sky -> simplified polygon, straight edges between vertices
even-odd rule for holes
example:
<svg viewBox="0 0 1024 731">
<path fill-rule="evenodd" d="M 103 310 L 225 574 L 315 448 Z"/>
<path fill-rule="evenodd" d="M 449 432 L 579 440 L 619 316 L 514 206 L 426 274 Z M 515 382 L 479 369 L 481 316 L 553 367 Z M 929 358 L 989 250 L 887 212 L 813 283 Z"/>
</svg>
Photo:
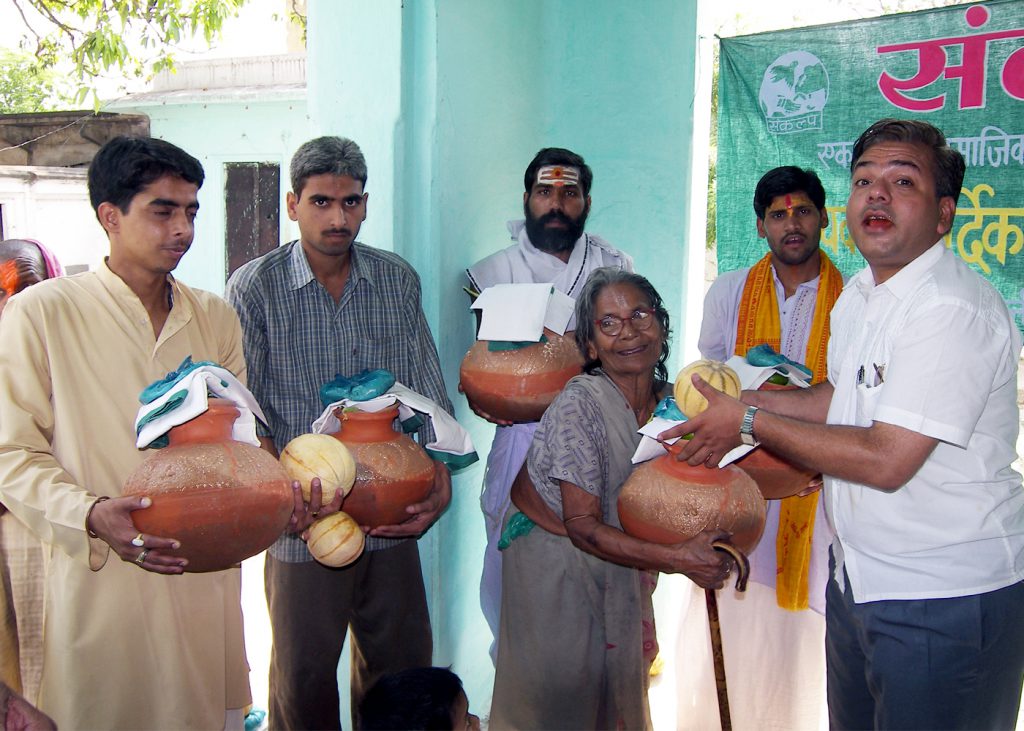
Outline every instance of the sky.
<svg viewBox="0 0 1024 731">
<path fill-rule="evenodd" d="M 963 3 L 968 0 L 770 0 L 700 0 L 705 4 L 709 19 L 709 25 L 718 36 L 742 35 L 796 27 L 815 25 L 872 17 L 897 12 L 907 12 Z"/>
</svg>

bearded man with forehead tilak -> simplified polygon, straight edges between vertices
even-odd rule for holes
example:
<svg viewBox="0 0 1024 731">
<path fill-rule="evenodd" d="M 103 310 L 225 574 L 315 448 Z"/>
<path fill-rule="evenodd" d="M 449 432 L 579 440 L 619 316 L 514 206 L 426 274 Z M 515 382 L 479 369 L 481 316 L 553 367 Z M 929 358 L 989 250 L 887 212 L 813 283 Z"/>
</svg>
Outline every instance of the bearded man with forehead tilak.
<svg viewBox="0 0 1024 731">
<path fill-rule="evenodd" d="M 465 271 L 470 285 L 477 292 L 498 284 L 552 282 L 557 289 L 576 300 L 592 270 L 607 266 L 633 271 L 633 262 L 630 256 L 613 247 L 601 237 L 584 230 L 591 207 L 592 170 L 580 155 L 563 148 L 544 148 L 538 152 L 525 171 L 523 201 L 524 219 L 509 221 L 507 227 L 514 243 L 478 262 Z M 489 456 L 481 500 L 488 538 L 481 584 L 481 605 L 493 635 L 497 637 L 501 598 L 501 556 L 497 547 L 505 517 L 511 505 L 510 492 L 513 480 L 524 463 L 537 423 L 514 423 L 498 420 L 483 412 L 471 402 L 470 406 L 478 415 L 498 425 Z M 575 330 L 575 323 L 570 321 L 569 330 Z M 492 660 L 496 647 L 492 644 Z"/>
</svg>

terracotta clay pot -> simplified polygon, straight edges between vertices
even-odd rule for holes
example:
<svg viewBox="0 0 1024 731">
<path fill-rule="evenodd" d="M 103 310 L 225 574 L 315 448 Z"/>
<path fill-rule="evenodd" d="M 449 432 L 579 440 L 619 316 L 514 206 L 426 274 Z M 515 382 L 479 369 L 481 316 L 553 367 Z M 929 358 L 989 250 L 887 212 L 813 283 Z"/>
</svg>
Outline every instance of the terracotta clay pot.
<svg viewBox="0 0 1024 731">
<path fill-rule="evenodd" d="M 226 569 L 270 546 L 284 532 L 292 511 L 292 498 L 289 479 L 280 464 L 265 450 L 231 439 L 231 429 L 239 410 L 228 400 L 210 398 L 208 411 L 169 431 L 169 447 L 155 451 L 132 472 L 124 486 L 123 495 L 148 495 L 152 500 L 151 507 L 132 512 L 133 523 L 141 533 L 180 540 L 181 548 L 174 554 L 188 559 L 187 572 L 204 572 Z"/>
<path fill-rule="evenodd" d="M 632 536 L 660 544 L 678 543 L 692 538 L 703 530 L 719 528 L 733 533 L 730 542 L 741 551 L 747 554 L 755 547 L 763 531 L 766 515 L 766 503 L 752 479 L 741 470 L 731 465 L 718 469 L 691 466 L 669 454 L 638 465 L 623 486 L 618 499 L 619 517 L 624 531 Z"/>
<path fill-rule="evenodd" d="M 815 470 L 807 469 L 773 453 L 763 446 L 759 446 L 733 464 L 744 470 L 757 484 L 763 496 L 767 499 L 780 499 L 797 494 L 806 488 L 811 479 L 820 474 Z M 797 386 L 772 384 L 765 382 L 758 390 L 787 390 L 798 388 Z"/>
<path fill-rule="evenodd" d="M 343 504 L 343 509 L 361 526 L 375 527 L 401 523 L 409 517 L 405 510 L 408 505 L 422 501 L 431 492 L 434 476 L 434 463 L 423 449 L 409 437 L 395 430 L 393 424 L 398 415 L 397 406 L 377 412 L 344 411 L 338 408 L 335 412 L 341 423 L 341 430 L 333 435 L 348 447 L 356 462 L 356 475 L 355 484 Z"/>
<path fill-rule="evenodd" d="M 519 422 L 537 421 L 569 380 L 582 372 L 583 360 L 572 335 L 559 335 L 549 330 L 544 330 L 548 341 L 513 350 L 492 352 L 488 350 L 488 341 L 476 341 L 464 357 L 460 370 L 460 381 L 463 392 L 480 410 L 498 419 Z"/>
</svg>

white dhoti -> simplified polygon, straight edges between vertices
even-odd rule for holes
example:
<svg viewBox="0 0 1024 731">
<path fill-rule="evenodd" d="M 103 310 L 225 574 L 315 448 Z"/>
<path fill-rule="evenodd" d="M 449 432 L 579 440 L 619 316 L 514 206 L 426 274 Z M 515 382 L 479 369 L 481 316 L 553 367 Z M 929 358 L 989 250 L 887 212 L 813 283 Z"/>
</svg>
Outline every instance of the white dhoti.
<svg viewBox="0 0 1024 731">
<path fill-rule="evenodd" d="M 527 423 L 497 428 L 488 458 L 481 500 L 481 507 L 484 514 L 487 537 L 480 588 L 481 606 L 494 638 L 490 648 L 491 658 L 495 660 L 500 614 L 502 578 L 502 557 L 497 547 L 506 517 L 511 506 L 510 491 L 513 482 L 524 462 L 538 423 Z"/>
</svg>

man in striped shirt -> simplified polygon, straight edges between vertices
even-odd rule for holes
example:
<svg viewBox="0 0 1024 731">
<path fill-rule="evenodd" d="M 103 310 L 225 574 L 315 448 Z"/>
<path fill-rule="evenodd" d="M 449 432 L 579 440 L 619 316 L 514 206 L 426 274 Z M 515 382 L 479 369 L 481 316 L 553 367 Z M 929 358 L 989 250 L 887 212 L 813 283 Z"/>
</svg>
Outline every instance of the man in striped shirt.
<svg viewBox="0 0 1024 731">
<path fill-rule="evenodd" d="M 339 374 L 354 375 L 365 369 L 387 368 L 402 383 L 451 411 L 435 345 L 423 312 L 419 276 L 400 256 L 355 241 L 367 210 L 366 162 L 354 141 L 325 136 L 302 144 L 291 162 L 292 191 L 287 196 L 287 213 L 299 226 L 301 237 L 239 268 L 227 284 L 227 297 L 241 317 L 250 388 L 268 416 L 269 428 L 262 441 L 275 454 L 293 438 L 308 431 L 321 410 L 319 387 Z M 340 729 L 336 670 L 348 629 L 352 629 L 352 715 L 365 691 L 383 674 L 431 664 L 432 640 L 416 540 L 446 508 L 452 494 L 448 468 L 437 464 L 433 492 L 422 502 L 408 507 L 409 518 L 403 524 L 376 528 L 367 537 L 365 553 L 356 563 L 338 570 L 314 562 L 300 535 L 316 515 L 338 510 L 341 500 L 322 506 L 316 492 L 306 506 L 306 520 L 294 523 L 270 549 L 265 568 L 266 590 L 274 637 L 270 674 L 270 724 L 271 728 Z M 418 435 L 421 445 L 432 437 L 426 426 Z"/>
</svg>

